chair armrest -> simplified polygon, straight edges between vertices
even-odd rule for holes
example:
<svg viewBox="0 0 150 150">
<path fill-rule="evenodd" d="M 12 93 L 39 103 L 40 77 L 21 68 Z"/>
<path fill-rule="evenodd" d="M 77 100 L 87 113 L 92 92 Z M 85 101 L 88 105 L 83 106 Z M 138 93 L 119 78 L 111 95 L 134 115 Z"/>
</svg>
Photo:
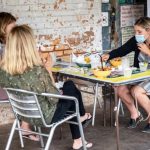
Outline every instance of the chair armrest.
<svg viewBox="0 0 150 150">
<path fill-rule="evenodd" d="M 79 113 L 79 106 L 77 98 L 72 96 L 61 95 L 57 94 L 47 93 L 40 93 L 42 94 L 38 94 L 42 96 L 47 96 L 48 97 L 61 99 L 74 101 L 75 103 L 76 108 L 76 112 Z"/>
</svg>

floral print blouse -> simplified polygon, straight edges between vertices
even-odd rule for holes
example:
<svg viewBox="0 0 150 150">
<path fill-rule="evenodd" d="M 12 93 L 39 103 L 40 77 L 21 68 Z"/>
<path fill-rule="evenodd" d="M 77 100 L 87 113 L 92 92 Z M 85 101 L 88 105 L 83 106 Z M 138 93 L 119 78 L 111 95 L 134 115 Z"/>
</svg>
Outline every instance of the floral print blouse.
<svg viewBox="0 0 150 150">
<path fill-rule="evenodd" d="M 43 67 L 37 67 L 37 66 L 32 69 L 28 70 L 22 74 L 13 76 L 9 74 L 2 70 L 0 70 L 0 85 L 3 89 L 3 87 L 8 87 L 13 88 L 22 89 L 39 93 L 50 93 L 59 94 L 58 90 L 54 87 L 51 81 L 49 74 L 45 68 Z M 57 106 L 58 100 L 59 99 L 52 99 L 45 97 L 39 97 L 38 99 L 46 121 L 48 124 L 51 123 L 52 118 Z M 23 120 L 29 122 L 29 123 L 38 125 L 42 123 L 37 119 L 31 119 L 23 118 Z"/>
</svg>

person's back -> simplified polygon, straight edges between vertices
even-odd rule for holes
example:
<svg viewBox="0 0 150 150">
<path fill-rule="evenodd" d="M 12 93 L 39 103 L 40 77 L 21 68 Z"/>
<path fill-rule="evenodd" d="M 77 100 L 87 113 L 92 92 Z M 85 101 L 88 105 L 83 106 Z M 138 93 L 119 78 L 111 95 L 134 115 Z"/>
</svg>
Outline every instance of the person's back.
<svg viewBox="0 0 150 150">
<path fill-rule="evenodd" d="M 35 41 L 32 29 L 25 25 L 21 25 L 23 26 L 17 26 L 12 29 L 8 36 L 6 43 L 5 52 L 2 59 L 0 68 L 1 66 L 0 75 L 0 85 L 3 89 L 3 87 L 8 87 L 22 89 L 32 91 L 39 93 L 46 92 L 58 93 L 57 89 L 53 86 L 48 72 L 46 70 L 42 65 L 41 60 L 35 46 Z M 54 114 L 58 100 L 55 99 L 54 101 L 49 101 L 45 98 L 41 99 L 41 97 L 40 96 L 39 100 L 41 108 L 43 111 L 46 120 L 50 123 Z M 36 123 L 31 120 L 30 123 Z"/>
<path fill-rule="evenodd" d="M 58 93 L 57 89 L 53 86 L 48 73 L 44 67 L 35 67 L 31 69 L 20 75 L 17 75 L 13 76 L 10 74 L 2 70 L 0 70 L 0 83 L 1 87 L 9 87 L 13 88 L 22 89 L 35 92 L 38 93 L 44 93 L 42 92 L 49 93 L 54 93 L 58 94 Z M 54 101 L 50 100 L 48 102 L 48 99 L 43 97 L 39 97 L 38 99 L 42 110 L 44 114 L 45 120 L 46 118 L 47 123 L 50 123 L 51 121 L 57 105 L 58 101 L 57 99 L 54 99 Z M 23 119 L 32 124 L 40 124 L 40 122 L 36 120 L 29 120 Z"/>
</svg>

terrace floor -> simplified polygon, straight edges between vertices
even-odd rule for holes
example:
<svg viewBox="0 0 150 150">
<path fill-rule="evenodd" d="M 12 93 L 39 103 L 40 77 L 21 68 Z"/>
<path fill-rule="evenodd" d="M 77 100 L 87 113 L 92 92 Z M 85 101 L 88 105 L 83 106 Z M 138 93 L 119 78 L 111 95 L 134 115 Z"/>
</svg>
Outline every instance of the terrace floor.
<svg viewBox="0 0 150 150">
<path fill-rule="evenodd" d="M 115 129 L 115 127 L 110 127 L 109 122 L 109 117 L 107 117 L 107 126 L 103 128 L 103 114 L 101 109 L 100 111 L 98 107 L 96 115 L 96 122 L 94 128 L 90 125 L 84 130 L 86 139 L 89 141 L 93 142 L 93 146 L 90 150 L 116 150 Z M 150 150 L 150 134 L 144 133 L 141 132 L 142 129 L 146 123 L 147 122 L 143 122 L 135 129 L 128 129 L 127 126 L 129 115 L 127 111 L 125 110 L 126 113 L 125 117 L 120 117 L 120 144 L 121 150 Z M 52 147 L 51 145 L 50 150 L 71 150 L 72 141 L 68 125 L 64 124 L 63 126 L 62 135 L 63 133 L 63 138 L 61 139 L 59 138 L 60 134 L 59 129 L 56 131 L 52 142 Z M 11 128 L 11 124 L 6 125 L 0 126 L 0 150 L 4 150 L 8 137 Z M 39 142 L 33 142 L 30 140 L 25 139 L 25 146 L 24 150 L 41 150 Z M 13 139 L 13 141 L 10 149 L 13 150 L 21 150 L 19 141 L 18 134 L 16 133 Z M 92 112 L 92 106 L 90 106 L 86 109 L 90 112 Z M 107 116 L 109 116 L 109 112 L 107 110 Z"/>
</svg>

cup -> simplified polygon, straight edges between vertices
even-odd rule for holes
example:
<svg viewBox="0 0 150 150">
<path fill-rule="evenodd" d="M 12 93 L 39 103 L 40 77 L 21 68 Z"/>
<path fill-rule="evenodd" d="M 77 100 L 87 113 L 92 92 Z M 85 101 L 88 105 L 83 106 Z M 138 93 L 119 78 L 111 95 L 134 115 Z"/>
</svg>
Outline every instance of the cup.
<svg viewBox="0 0 150 150">
<path fill-rule="evenodd" d="M 148 66 L 148 63 L 144 62 L 140 62 L 139 65 L 141 73 L 142 72 L 146 71 Z"/>
<path fill-rule="evenodd" d="M 131 77 L 132 73 L 132 69 L 131 68 L 127 68 L 123 70 L 124 77 L 129 78 Z"/>
<path fill-rule="evenodd" d="M 88 72 L 88 68 L 87 67 L 83 67 L 84 73 L 85 74 L 89 73 Z"/>
<path fill-rule="evenodd" d="M 123 57 L 122 60 L 122 69 L 130 68 L 130 61 L 128 57 Z"/>
</svg>

